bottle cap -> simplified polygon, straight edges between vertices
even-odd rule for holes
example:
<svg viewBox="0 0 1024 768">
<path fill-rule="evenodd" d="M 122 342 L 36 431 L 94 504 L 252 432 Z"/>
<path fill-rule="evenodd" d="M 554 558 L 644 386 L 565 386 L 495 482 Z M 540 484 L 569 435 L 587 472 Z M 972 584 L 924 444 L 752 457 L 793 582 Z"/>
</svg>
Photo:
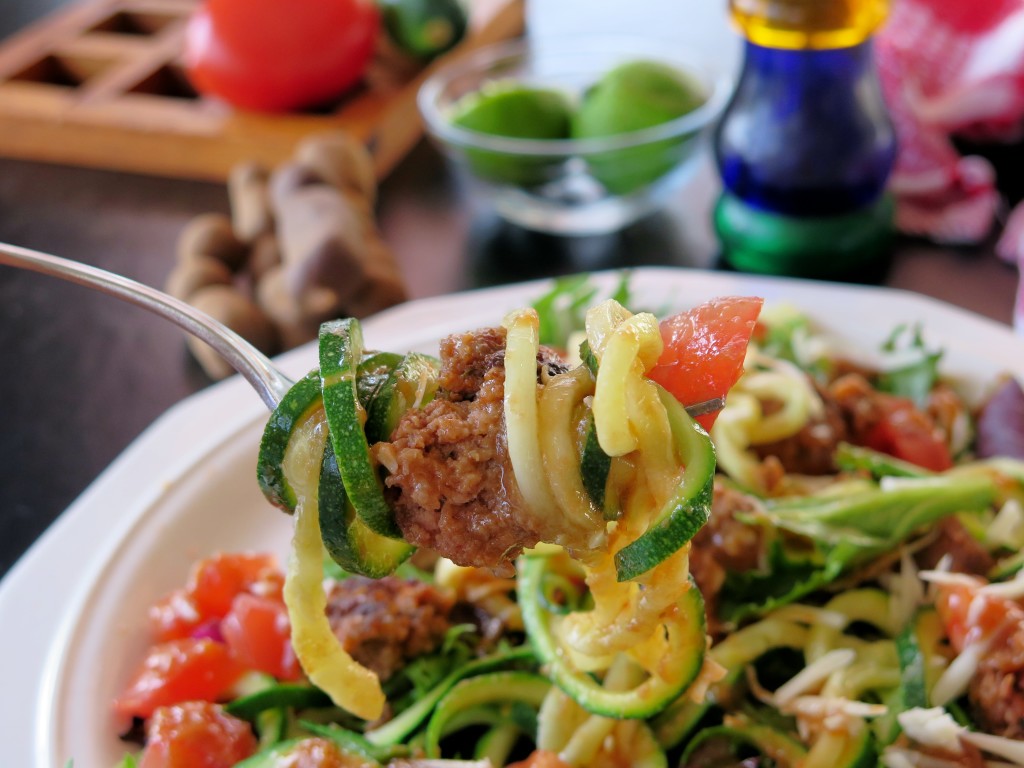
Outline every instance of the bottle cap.
<svg viewBox="0 0 1024 768">
<path fill-rule="evenodd" d="M 730 0 L 731 16 L 749 41 L 765 47 L 793 49 L 824 49 L 850 47 L 862 43 L 869 38 L 885 19 L 888 13 L 889 0 Z"/>
</svg>

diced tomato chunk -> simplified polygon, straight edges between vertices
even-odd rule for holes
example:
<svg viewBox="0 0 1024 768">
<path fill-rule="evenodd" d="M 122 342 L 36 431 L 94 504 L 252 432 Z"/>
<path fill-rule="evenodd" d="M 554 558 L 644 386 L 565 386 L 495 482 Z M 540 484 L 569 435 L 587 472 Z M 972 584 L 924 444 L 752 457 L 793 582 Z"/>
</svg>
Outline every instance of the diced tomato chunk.
<svg viewBox="0 0 1024 768">
<path fill-rule="evenodd" d="M 245 670 L 230 654 L 226 645 L 207 638 L 184 638 L 153 646 L 144 660 L 139 670 L 122 694 L 115 700 L 115 711 L 122 716 L 147 718 L 159 707 L 194 700 L 213 701 L 223 695 L 239 678 Z"/>
<path fill-rule="evenodd" d="M 288 751 L 282 765 L 286 765 L 290 768 L 370 768 L 371 762 L 352 756 L 344 754 L 338 746 L 327 739 L 316 737 L 311 737 L 298 742 Z"/>
<path fill-rule="evenodd" d="M 865 438 L 866 446 L 933 471 L 943 471 L 952 467 L 953 463 L 949 448 L 943 437 L 929 417 L 916 408 L 911 401 L 893 397 L 888 403 L 886 413 Z"/>
<path fill-rule="evenodd" d="M 977 578 L 977 585 L 961 584 L 943 584 L 939 586 L 936 607 L 952 646 L 958 653 L 970 644 L 989 639 L 1005 631 L 1024 626 L 1024 609 L 1017 603 L 1004 597 L 977 592 L 984 582 Z"/>
<path fill-rule="evenodd" d="M 725 395 L 741 376 L 747 348 L 764 300 L 756 297 L 725 297 L 710 301 L 662 321 L 660 327 L 665 348 L 658 363 L 648 374 L 649 378 L 662 385 L 684 405 L 691 405 Z M 710 429 L 718 414 L 714 413 L 696 419 L 706 429 Z"/>
<path fill-rule="evenodd" d="M 192 569 L 187 590 L 203 619 L 224 617 L 228 612 L 236 595 L 248 591 L 260 592 L 265 581 L 267 590 L 279 589 L 280 577 L 274 557 L 264 554 L 235 554 L 221 553 L 201 561 Z"/>
<path fill-rule="evenodd" d="M 146 747 L 140 762 L 140 768 L 230 768 L 256 752 L 257 742 L 248 723 L 226 714 L 220 706 L 206 702 L 187 702 L 156 709 L 146 728 Z"/>
<path fill-rule="evenodd" d="M 290 641 L 290 626 L 285 605 L 280 601 L 243 593 L 235 598 L 231 610 L 221 623 L 221 632 L 232 655 L 239 663 L 249 669 L 263 672 L 283 680 L 295 680 L 301 677 L 301 670 Z"/>
<path fill-rule="evenodd" d="M 188 637 L 204 622 L 204 618 L 190 595 L 183 589 L 177 589 L 149 608 L 148 614 L 151 630 L 156 643 Z"/>
</svg>

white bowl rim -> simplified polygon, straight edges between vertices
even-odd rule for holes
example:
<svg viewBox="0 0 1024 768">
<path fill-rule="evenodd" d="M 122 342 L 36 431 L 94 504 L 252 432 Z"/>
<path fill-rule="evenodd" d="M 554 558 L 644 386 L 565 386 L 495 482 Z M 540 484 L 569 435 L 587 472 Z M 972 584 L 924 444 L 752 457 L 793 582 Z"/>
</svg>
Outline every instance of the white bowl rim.
<svg viewBox="0 0 1024 768">
<path fill-rule="evenodd" d="M 698 60 L 666 45 L 664 40 L 622 36 L 579 37 L 558 47 L 555 57 L 569 57 L 599 50 L 636 50 L 636 58 L 662 61 L 696 77 L 707 90 L 707 98 L 702 105 L 680 117 L 648 128 L 609 136 L 578 139 L 525 139 L 484 134 L 453 125 L 438 107 L 438 100 L 445 86 L 453 79 L 503 59 L 534 55 L 534 42 L 526 38 L 481 47 L 438 68 L 422 85 L 417 96 L 418 107 L 430 133 L 440 140 L 455 146 L 519 155 L 549 157 L 592 154 L 635 147 L 700 131 L 713 123 L 721 113 L 731 93 L 733 79 L 723 74 L 715 74 Z"/>
</svg>

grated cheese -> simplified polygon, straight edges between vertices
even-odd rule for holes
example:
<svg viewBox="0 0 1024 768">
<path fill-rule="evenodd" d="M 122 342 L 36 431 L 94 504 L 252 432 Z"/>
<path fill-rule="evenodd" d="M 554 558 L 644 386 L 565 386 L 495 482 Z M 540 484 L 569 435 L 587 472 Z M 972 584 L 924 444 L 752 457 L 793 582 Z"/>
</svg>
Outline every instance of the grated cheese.
<svg viewBox="0 0 1024 768">
<path fill-rule="evenodd" d="M 971 680 L 977 672 L 979 662 L 988 649 L 991 642 L 984 641 L 968 645 L 949 665 L 937 681 L 931 695 L 932 702 L 940 707 L 957 698 L 967 691 Z"/>
<path fill-rule="evenodd" d="M 911 709 L 899 714 L 897 718 L 906 735 L 910 738 L 925 746 L 937 748 L 955 754 L 962 753 L 961 741 L 966 742 L 985 752 L 1005 759 L 1015 766 L 1024 766 L 1024 742 L 1004 737 L 971 731 L 959 724 L 941 706 L 927 709 L 921 708 Z"/>
<path fill-rule="evenodd" d="M 830 651 L 803 669 L 792 678 L 776 690 L 773 697 L 777 705 L 782 706 L 791 701 L 801 694 L 816 688 L 835 672 L 852 664 L 856 657 L 856 653 L 851 649 L 842 648 Z"/>
</svg>

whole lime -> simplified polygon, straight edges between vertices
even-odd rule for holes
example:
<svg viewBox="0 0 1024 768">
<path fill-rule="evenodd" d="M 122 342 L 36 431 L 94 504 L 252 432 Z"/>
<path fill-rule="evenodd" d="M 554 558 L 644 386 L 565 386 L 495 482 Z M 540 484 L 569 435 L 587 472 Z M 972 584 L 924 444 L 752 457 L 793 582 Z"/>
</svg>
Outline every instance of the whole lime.
<svg viewBox="0 0 1024 768">
<path fill-rule="evenodd" d="M 679 70 L 659 62 L 640 60 L 622 64 L 611 70 L 585 92 L 581 104 L 572 121 L 572 135 L 576 138 L 607 137 L 650 128 L 679 118 L 700 107 L 706 100 L 706 95 L 699 83 Z M 682 156 L 692 136 L 683 135 L 641 146 L 609 151 L 591 158 L 590 164 L 594 175 L 614 194 L 625 194 L 642 187 L 672 170 Z"/>
<path fill-rule="evenodd" d="M 570 137 L 572 110 L 568 97 L 555 89 L 539 88 L 509 80 L 489 83 L 479 90 L 464 97 L 457 102 L 451 120 L 451 124 L 479 133 L 502 137 L 528 139 L 564 139 Z M 467 159 L 478 176 L 495 182 L 529 186 L 540 184 L 548 180 L 551 160 L 542 156 L 519 155 L 515 157 L 496 151 L 469 148 L 466 153 Z"/>
</svg>

